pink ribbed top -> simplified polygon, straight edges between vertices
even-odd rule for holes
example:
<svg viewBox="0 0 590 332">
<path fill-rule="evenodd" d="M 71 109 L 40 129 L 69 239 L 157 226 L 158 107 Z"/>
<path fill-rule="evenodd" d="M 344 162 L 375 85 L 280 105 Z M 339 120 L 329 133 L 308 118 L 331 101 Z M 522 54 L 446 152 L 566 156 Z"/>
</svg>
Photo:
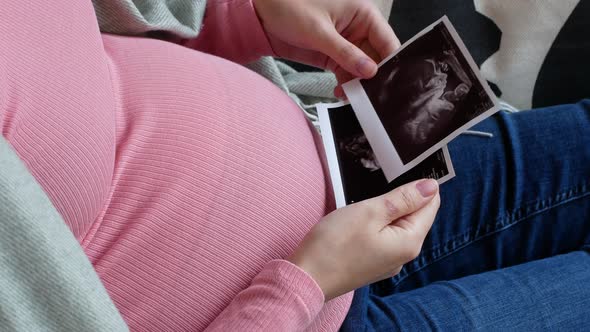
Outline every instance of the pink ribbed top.
<svg viewBox="0 0 590 332">
<path fill-rule="evenodd" d="M 0 9 L 0 123 L 2 132 L 35 176 L 82 245 L 108 291 L 130 328 L 137 331 L 252 330 L 282 331 L 307 329 L 317 331 L 337 330 L 349 308 L 351 293 L 324 304 L 321 290 L 305 272 L 281 259 L 290 254 L 307 232 L 333 206 L 317 134 L 291 99 L 269 82 L 241 66 L 218 57 L 163 41 L 100 35 L 91 1 L 39 1 L 5 0 Z M 188 45 L 241 63 L 272 52 L 249 0 L 210 0 L 202 34 Z"/>
</svg>

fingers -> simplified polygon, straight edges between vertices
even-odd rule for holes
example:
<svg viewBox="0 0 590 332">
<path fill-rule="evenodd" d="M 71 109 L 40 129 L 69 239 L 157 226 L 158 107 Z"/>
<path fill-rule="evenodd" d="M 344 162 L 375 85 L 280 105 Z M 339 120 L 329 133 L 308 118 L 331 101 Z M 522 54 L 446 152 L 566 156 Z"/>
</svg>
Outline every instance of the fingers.
<svg viewBox="0 0 590 332">
<path fill-rule="evenodd" d="M 423 243 L 434 221 L 440 205 L 440 195 L 436 194 L 431 201 L 422 208 L 411 214 L 401 218 L 384 228 L 380 234 L 384 236 L 385 242 L 391 246 L 392 252 L 395 252 L 396 257 L 402 259 L 404 264 L 414 259 L 420 254 Z"/>
<path fill-rule="evenodd" d="M 372 21 L 368 34 L 368 39 L 373 48 L 377 51 L 381 59 L 385 58 L 395 51 L 396 49 L 400 47 L 400 42 L 393 30 L 386 20 L 383 18 L 379 12 L 375 10 L 373 15 L 376 16 Z"/>
<path fill-rule="evenodd" d="M 376 63 L 366 55 L 363 51 L 340 35 L 333 26 L 328 26 L 318 39 L 317 49 L 322 52 L 332 59 L 335 63 L 353 75 L 365 78 L 370 78 L 376 73 L 377 69 Z M 333 71 L 335 69 L 330 67 L 327 63 L 326 68 Z"/>
<path fill-rule="evenodd" d="M 278 55 L 282 58 L 324 69 L 324 67 L 326 64 L 328 57 L 322 53 L 318 51 L 311 49 L 294 47 L 294 46 L 279 39 L 274 38 L 272 45 L 273 49 L 277 55 Z"/>
<path fill-rule="evenodd" d="M 337 98 L 344 98 L 345 96 L 344 92 L 341 85 L 355 78 L 348 72 L 342 68 L 340 67 L 336 67 L 333 71 L 336 77 L 338 84 L 339 85 L 335 88 L 334 93 Z"/>
<path fill-rule="evenodd" d="M 379 63 L 383 58 L 379 53 L 372 45 L 369 40 L 365 39 L 360 43 L 359 48 L 376 63 Z"/>
<path fill-rule="evenodd" d="M 438 183 L 434 180 L 430 179 L 426 179 L 409 183 L 398 188 L 384 195 L 368 200 L 375 212 L 373 220 L 378 223 L 380 227 L 386 227 L 394 221 L 411 214 L 423 208 L 435 197 L 438 192 Z"/>
<path fill-rule="evenodd" d="M 336 64 L 334 64 L 335 68 L 333 71 L 337 79 L 338 85 L 334 91 L 334 95 L 338 98 L 343 99 L 346 97 L 341 85 L 355 78 L 354 76 L 344 69 Z M 377 63 L 381 60 L 381 58 L 377 51 L 372 47 L 368 40 L 364 40 L 360 45 L 360 49 L 374 61 Z"/>
<path fill-rule="evenodd" d="M 408 234 L 412 234 L 415 238 L 421 242 L 428 232 L 431 227 L 440 206 L 440 195 L 436 194 L 424 207 L 389 224 L 387 227 L 392 228 L 402 229 Z"/>
<path fill-rule="evenodd" d="M 339 99 L 345 100 L 346 98 L 346 96 L 343 89 L 341 85 L 338 85 L 334 90 L 334 96 Z"/>
</svg>

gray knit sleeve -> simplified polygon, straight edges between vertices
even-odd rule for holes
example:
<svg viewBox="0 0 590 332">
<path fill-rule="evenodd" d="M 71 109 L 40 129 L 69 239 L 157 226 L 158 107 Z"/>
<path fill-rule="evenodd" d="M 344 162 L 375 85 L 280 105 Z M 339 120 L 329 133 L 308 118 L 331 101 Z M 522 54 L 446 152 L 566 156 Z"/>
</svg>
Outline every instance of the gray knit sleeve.
<svg viewBox="0 0 590 332">
<path fill-rule="evenodd" d="M 0 331 L 128 331 L 127 327 L 85 254 L 70 230 L 39 185 L 4 138 L 0 135 Z"/>
<path fill-rule="evenodd" d="M 129 0 L 92 0 L 101 31 L 109 33 L 128 35 L 141 35 L 150 32 L 166 32 L 182 38 L 193 38 L 197 36 L 201 28 L 207 0 L 143 0 L 139 1 Z"/>
</svg>

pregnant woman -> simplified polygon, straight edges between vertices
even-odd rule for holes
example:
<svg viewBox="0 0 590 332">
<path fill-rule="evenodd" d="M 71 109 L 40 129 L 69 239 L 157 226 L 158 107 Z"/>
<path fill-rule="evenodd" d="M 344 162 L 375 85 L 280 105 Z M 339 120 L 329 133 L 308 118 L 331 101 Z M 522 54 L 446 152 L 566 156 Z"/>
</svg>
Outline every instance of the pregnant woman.
<svg viewBox="0 0 590 332">
<path fill-rule="evenodd" d="M 590 307 L 589 206 L 590 106 L 589 102 L 510 115 L 502 114 L 481 124 L 478 129 L 492 132 L 495 138 L 462 137 L 449 146 L 459 177 L 440 188 L 429 179 L 408 184 L 388 194 L 332 212 L 334 205 L 317 133 L 289 97 L 261 77 L 239 65 L 267 54 L 281 56 L 333 70 L 341 83 L 353 77 L 370 77 L 376 73 L 376 63 L 399 45 L 390 27 L 370 3 L 359 0 L 209 0 L 199 37 L 176 44 L 158 40 L 100 34 L 92 1 L 6 1 L 0 6 L 0 122 L 3 135 L 34 176 L 81 245 L 124 320 L 133 331 L 286 331 L 377 330 L 439 328 L 570 328 L 583 326 Z"/>
</svg>

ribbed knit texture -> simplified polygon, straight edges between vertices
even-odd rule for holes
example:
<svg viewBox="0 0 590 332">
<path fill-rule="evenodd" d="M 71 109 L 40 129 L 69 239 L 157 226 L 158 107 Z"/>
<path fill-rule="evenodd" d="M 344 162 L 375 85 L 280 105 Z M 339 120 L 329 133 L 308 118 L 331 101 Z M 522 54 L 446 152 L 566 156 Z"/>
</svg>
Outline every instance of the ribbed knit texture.
<svg viewBox="0 0 590 332">
<path fill-rule="evenodd" d="M 223 59 L 161 41 L 100 35 L 91 2 L 59 0 L 33 3 L 9 0 L 0 10 L 0 120 L 3 134 L 33 174 L 84 248 L 116 306 L 133 331 L 203 330 L 219 317 L 213 326 L 221 330 L 257 330 L 260 326 L 282 330 L 337 330 L 352 299 L 350 294 L 324 304 L 318 286 L 304 272 L 282 259 L 289 255 L 312 226 L 333 207 L 316 133 L 295 104 L 278 88 L 247 69 Z M 243 62 L 271 52 L 250 1 L 219 1 L 219 6 L 207 11 L 202 34 L 190 46 Z"/>
<path fill-rule="evenodd" d="M 189 45 L 195 41 L 190 40 L 196 38 L 201 30 L 201 19 L 204 15 L 207 1 L 203 0 L 144 0 L 140 1 L 122 0 L 92 0 L 95 9 L 101 31 L 121 35 L 135 36 L 140 35 L 154 36 L 168 40 L 177 39 L 187 39 Z M 333 91 L 337 83 L 334 74 L 330 72 L 298 72 L 284 63 L 268 55 L 245 65 L 271 81 L 291 97 L 303 110 L 311 121 L 319 128 L 319 122 L 314 104 L 321 102 L 330 102 L 335 101 Z M 241 4 L 236 1 L 226 1 L 227 5 L 235 6 Z M 222 42 L 222 38 L 218 37 L 215 42 Z M 215 4 L 220 1 L 208 1 Z M 225 21 L 232 20 L 226 16 Z M 207 15 L 212 15 L 210 9 Z M 248 32 L 249 28 L 242 31 Z"/>
</svg>

